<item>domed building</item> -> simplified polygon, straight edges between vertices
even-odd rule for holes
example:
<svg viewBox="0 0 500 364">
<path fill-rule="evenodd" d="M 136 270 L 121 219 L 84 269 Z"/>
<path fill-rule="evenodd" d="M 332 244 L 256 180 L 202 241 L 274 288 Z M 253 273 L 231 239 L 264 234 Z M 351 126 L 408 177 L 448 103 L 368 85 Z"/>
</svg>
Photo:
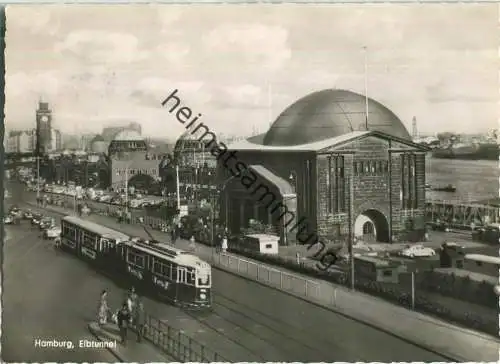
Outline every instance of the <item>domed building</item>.
<svg viewBox="0 0 500 364">
<path fill-rule="evenodd" d="M 90 148 L 92 152 L 92 153 L 101 154 L 106 154 L 107 152 L 107 144 L 103 137 L 101 135 L 97 135 L 91 140 L 90 144 Z"/>
<path fill-rule="evenodd" d="M 210 148 L 206 148 L 204 142 L 187 131 L 177 139 L 173 153 L 173 157 L 179 168 L 179 182 L 181 195 L 189 197 L 204 198 L 208 198 L 211 196 L 210 191 L 213 191 L 217 181 L 216 180 L 217 160 L 215 156 L 210 153 Z M 171 183 L 167 187 L 168 192 L 175 192 L 176 185 Z M 170 175 L 176 173 L 172 164 Z M 175 178 L 170 178 L 171 181 L 175 181 Z"/>
<path fill-rule="evenodd" d="M 425 154 L 428 149 L 412 142 L 410 134 L 397 116 L 381 103 L 351 91 L 329 89 L 313 93 L 300 99 L 283 111 L 266 133 L 229 145 L 219 157 L 218 174 L 223 188 L 222 217 L 231 231 L 236 232 L 248 226 L 251 219 L 273 226 L 279 233 L 282 245 L 295 241 L 313 244 L 316 237 L 330 241 L 345 242 L 348 236 L 356 236 L 366 242 L 422 241 L 425 233 L 424 213 L 425 205 Z"/>
<path fill-rule="evenodd" d="M 125 189 L 128 181 L 128 186 L 143 190 L 147 190 L 159 180 L 159 166 L 163 157 L 162 155 L 157 155 L 149 151 L 148 146 L 145 140 L 136 130 L 125 129 L 115 135 L 114 139 L 110 143 L 108 149 L 108 156 L 110 164 L 110 180 L 111 187 L 115 190 Z"/>
</svg>

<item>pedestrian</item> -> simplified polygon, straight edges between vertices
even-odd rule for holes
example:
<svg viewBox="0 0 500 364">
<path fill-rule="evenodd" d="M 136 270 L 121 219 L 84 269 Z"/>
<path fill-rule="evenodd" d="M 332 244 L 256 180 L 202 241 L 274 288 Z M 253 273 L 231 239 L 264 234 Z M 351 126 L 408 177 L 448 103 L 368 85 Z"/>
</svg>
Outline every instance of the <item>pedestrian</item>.
<svg viewBox="0 0 500 364">
<path fill-rule="evenodd" d="M 138 296 L 135 290 L 135 287 L 131 287 L 130 291 L 128 292 L 126 300 L 128 308 L 131 314 L 133 314 L 135 310 L 138 300 Z M 130 318 L 131 322 L 133 317 Z"/>
<path fill-rule="evenodd" d="M 227 238 L 225 235 L 222 240 L 222 252 L 225 253 L 226 253 L 228 247 L 228 243 Z"/>
<path fill-rule="evenodd" d="M 136 312 L 135 310 L 134 318 L 137 334 L 137 342 L 141 342 L 144 334 L 145 322 L 145 315 L 144 310 L 143 303 L 141 300 L 137 305 Z"/>
<path fill-rule="evenodd" d="M 131 318 L 131 316 L 130 312 L 128 308 L 127 302 L 124 302 L 121 309 L 119 311 L 117 315 L 117 322 L 119 329 L 120 333 L 121 341 L 122 344 L 126 345 L 127 333 L 128 326 Z"/>
<path fill-rule="evenodd" d="M 171 236 L 172 245 L 173 244 L 177 243 L 176 242 L 176 225 L 174 224 L 172 224 L 170 228 Z"/>
<path fill-rule="evenodd" d="M 104 325 L 107 323 L 108 317 L 110 310 L 107 303 L 107 291 L 104 289 L 101 293 L 98 311 L 98 321 L 99 325 Z"/>
<path fill-rule="evenodd" d="M 189 245 L 191 250 L 193 251 L 197 250 L 196 249 L 195 237 L 193 236 L 191 236 L 190 241 L 190 245 Z"/>
</svg>

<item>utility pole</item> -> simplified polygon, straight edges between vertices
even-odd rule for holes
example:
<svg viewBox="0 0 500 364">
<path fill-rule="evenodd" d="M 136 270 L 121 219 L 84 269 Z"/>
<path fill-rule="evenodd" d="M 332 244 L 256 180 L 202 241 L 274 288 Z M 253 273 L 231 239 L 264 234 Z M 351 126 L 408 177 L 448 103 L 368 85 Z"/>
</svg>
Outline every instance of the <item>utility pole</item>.
<svg viewBox="0 0 500 364">
<path fill-rule="evenodd" d="M 368 91 L 368 56 L 367 47 L 365 46 L 363 47 L 364 51 L 364 67 L 365 73 L 364 77 L 365 95 L 365 110 L 366 114 L 365 119 L 365 127 L 367 131 L 368 129 L 368 124 L 369 118 L 368 116 L 369 112 Z"/>
<path fill-rule="evenodd" d="M 355 270 L 354 257 L 353 244 L 354 246 L 353 227 L 352 225 L 353 221 L 353 176 L 351 171 L 349 177 L 349 206 L 348 221 L 349 227 L 348 232 L 349 236 L 348 241 L 348 248 L 350 256 L 350 268 L 351 274 L 350 272 L 351 289 L 355 290 Z"/>
<path fill-rule="evenodd" d="M 127 163 L 125 170 L 125 211 L 127 217 L 128 215 L 128 183 L 129 167 Z"/>
<path fill-rule="evenodd" d="M 179 168 L 177 164 L 176 165 L 176 185 L 177 203 L 177 209 L 180 211 L 181 204 L 180 195 L 179 175 Z"/>
</svg>

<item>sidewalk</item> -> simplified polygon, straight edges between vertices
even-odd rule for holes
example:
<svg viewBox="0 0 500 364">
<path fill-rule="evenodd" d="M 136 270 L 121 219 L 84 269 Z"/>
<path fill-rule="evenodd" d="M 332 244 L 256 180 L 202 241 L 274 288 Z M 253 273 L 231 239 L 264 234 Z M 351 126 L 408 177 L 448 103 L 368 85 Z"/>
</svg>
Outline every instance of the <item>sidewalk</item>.
<svg viewBox="0 0 500 364">
<path fill-rule="evenodd" d="M 154 346 L 144 338 L 141 343 L 136 342 L 136 333 L 130 330 L 128 332 L 128 339 L 126 345 L 120 344 L 119 328 L 114 324 L 108 324 L 101 328 L 96 322 L 91 322 L 87 325 L 89 330 L 100 342 L 116 342 L 116 347 L 109 347 L 107 348 L 116 358 L 122 362 L 148 363 L 173 362 L 179 362 L 175 359 Z"/>
<path fill-rule="evenodd" d="M 461 362 L 490 362 L 498 360 L 499 341 L 494 337 L 447 323 L 441 320 L 391 304 L 379 298 L 375 297 L 321 280 L 316 279 L 279 267 L 272 266 L 251 259 L 233 256 L 237 259 L 255 262 L 255 264 L 298 277 L 305 281 L 313 282 L 320 287 L 320 297 L 316 299 L 287 291 L 293 295 L 365 323 L 432 351 L 440 353 Z M 132 236 L 147 237 L 144 231 L 140 226 L 134 225 L 120 224 L 114 219 L 101 216 L 91 215 L 87 219 L 120 231 Z M 195 253 L 201 258 L 211 263 L 218 268 L 251 279 L 255 278 L 241 272 L 233 266 L 223 265 L 218 260 L 213 248 L 197 243 Z M 191 250 L 189 241 L 178 240 L 174 246 L 182 249 Z M 159 240 L 170 241 L 167 234 L 156 231 L 151 231 Z M 61 208 L 48 207 L 48 210 L 66 214 L 69 212 Z"/>
</svg>

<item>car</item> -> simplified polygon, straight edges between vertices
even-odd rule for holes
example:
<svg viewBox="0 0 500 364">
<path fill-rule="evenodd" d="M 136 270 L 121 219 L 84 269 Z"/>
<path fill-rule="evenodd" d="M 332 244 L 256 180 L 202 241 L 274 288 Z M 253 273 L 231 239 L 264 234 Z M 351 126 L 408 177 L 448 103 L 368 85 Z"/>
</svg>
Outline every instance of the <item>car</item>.
<svg viewBox="0 0 500 364">
<path fill-rule="evenodd" d="M 60 237 L 61 231 L 61 227 L 57 226 L 52 226 L 44 230 L 43 235 L 43 239 L 55 239 L 59 237 Z"/>
<path fill-rule="evenodd" d="M 39 225 L 43 217 L 42 215 L 38 214 L 33 214 L 33 216 L 31 220 L 31 224 L 34 225 Z"/>
<path fill-rule="evenodd" d="M 401 251 L 400 255 L 404 257 L 414 258 L 415 257 L 430 257 L 436 255 L 436 253 L 434 249 L 426 247 L 420 244 L 416 245 L 409 246 Z"/>
<path fill-rule="evenodd" d="M 39 224 L 40 231 L 51 227 L 54 226 L 54 219 L 50 217 L 46 217 L 42 218 Z"/>
<path fill-rule="evenodd" d="M 9 215 L 8 215 L 4 217 L 4 224 L 12 224 L 14 223 L 14 219 L 13 216 Z"/>
<path fill-rule="evenodd" d="M 33 217 L 33 213 L 29 210 L 28 210 L 24 212 L 23 217 L 24 219 L 31 220 Z"/>
</svg>

